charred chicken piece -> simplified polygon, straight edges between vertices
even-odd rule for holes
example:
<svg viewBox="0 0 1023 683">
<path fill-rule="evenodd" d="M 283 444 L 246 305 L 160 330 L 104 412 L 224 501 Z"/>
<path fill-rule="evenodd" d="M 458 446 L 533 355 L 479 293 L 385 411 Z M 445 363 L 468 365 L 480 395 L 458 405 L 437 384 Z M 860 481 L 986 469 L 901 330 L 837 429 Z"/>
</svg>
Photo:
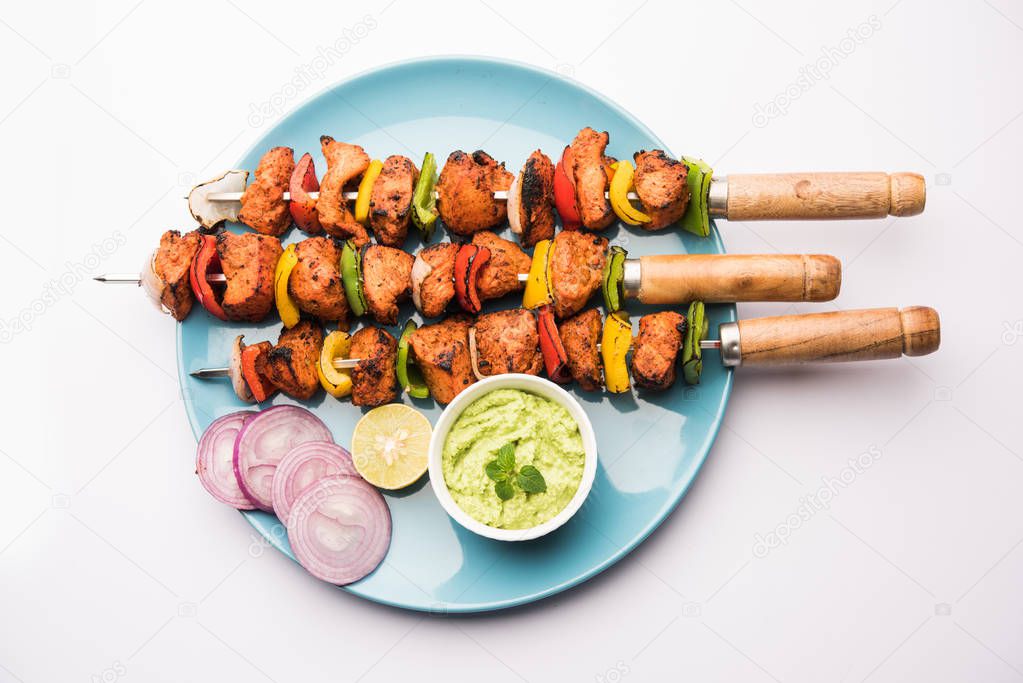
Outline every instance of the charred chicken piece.
<svg viewBox="0 0 1023 683">
<path fill-rule="evenodd" d="M 300 320 L 294 327 L 282 329 L 277 345 L 266 354 L 259 357 L 256 369 L 258 373 L 270 380 L 272 384 L 288 395 L 301 400 L 306 400 L 312 397 L 320 386 L 316 368 L 324 338 L 324 332 L 319 325 L 310 320 Z"/>
<path fill-rule="evenodd" d="M 324 135 L 320 137 L 321 146 L 328 168 L 321 181 L 316 207 L 318 217 L 321 225 L 328 234 L 341 238 L 351 238 L 358 247 L 370 241 L 365 227 L 356 220 L 347 200 L 343 199 L 343 194 L 351 183 L 354 189 L 354 181 L 366 171 L 370 162 L 369 156 L 361 146 L 336 141 L 332 137 Z"/>
<path fill-rule="evenodd" d="M 531 258 L 517 244 L 499 237 L 494 233 L 487 230 L 475 234 L 472 239 L 473 245 L 490 249 L 490 260 L 480 268 L 477 283 L 478 292 L 481 300 L 486 300 L 499 298 L 509 293 L 524 290 L 525 283 L 519 281 L 519 273 L 529 273 Z"/>
<path fill-rule="evenodd" d="M 606 257 L 608 241 L 603 237 L 576 231 L 562 231 L 555 238 L 552 246 L 551 269 L 551 282 L 554 299 L 554 313 L 559 318 L 566 318 L 580 311 L 592 295 L 601 285 L 603 269 Z"/>
<path fill-rule="evenodd" d="M 200 245 L 201 235 L 196 229 L 182 235 L 178 230 L 168 230 L 162 236 L 152 265 L 155 275 L 165 284 L 161 296 L 161 302 L 176 320 L 180 321 L 186 318 L 192 308 L 194 297 L 190 282 L 190 266 Z"/>
<path fill-rule="evenodd" d="M 245 190 L 241 198 L 241 208 L 238 214 L 238 220 L 261 234 L 279 236 L 291 226 L 292 220 L 287 202 L 283 199 L 283 194 L 288 191 L 291 176 L 295 166 L 293 149 L 289 147 L 274 147 L 264 154 L 257 166 L 254 180 Z"/>
<path fill-rule="evenodd" d="M 573 379 L 586 391 L 599 391 L 603 388 L 602 365 L 598 346 L 602 331 L 601 315 L 598 309 L 591 308 L 566 320 L 559 326 L 559 334 L 568 359 L 569 370 Z"/>
<path fill-rule="evenodd" d="M 478 317 L 474 333 L 477 352 L 477 366 L 481 374 L 489 376 L 510 373 L 520 373 L 539 375 L 544 366 L 542 357 L 539 350 L 539 340 L 536 320 L 532 312 L 526 309 L 519 308 L 488 313 Z"/>
<path fill-rule="evenodd" d="M 409 158 L 398 155 L 391 155 L 385 160 L 380 173 L 373 185 L 370 202 L 370 222 L 377 240 L 382 244 L 399 248 L 406 240 L 411 214 L 411 206 L 413 191 L 419 176 L 419 169 Z"/>
<path fill-rule="evenodd" d="M 274 304 L 274 276 L 277 262 L 283 250 L 277 237 L 252 233 L 236 234 L 224 231 L 216 236 L 216 248 L 227 283 L 221 306 L 228 319 L 234 321 L 258 322 L 268 315 Z"/>
<path fill-rule="evenodd" d="M 541 240 L 553 238 L 555 227 L 554 202 L 554 166 L 550 159 L 539 150 L 535 150 L 526 161 L 518 179 L 519 191 L 518 215 L 516 222 L 511 215 L 509 220 L 512 230 L 518 234 L 523 247 L 531 247 Z"/>
<path fill-rule="evenodd" d="M 349 308 L 342 284 L 340 272 L 340 264 L 341 246 L 331 237 L 311 237 L 298 242 L 295 249 L 297 261 L 289 276 L 288 285 L 289 292 L 299 309 L 324 321 L 336 321 L 344 325 L 348 322 Z"/>
<path fill-rule="evenodd" d="M 363 247 L 362 262 L 363 289 L 370 313 L 379 324 L 396 325 L 398 318 L 398 304 L 411 295 L 411 272 L 414 260 L 410 254 L 398 248 L 370 244 Z"/>
<path fill-rule="evenodd" d="M 606 194 L 610 185 L 607 171 L 607 167 L 612 159 L 604 154 L 609 138 L 607 131 L 599 132 L 587 127 L 579 131 L 569 148 L 571 162 L 567 172 L 576 192 L 576 205 L 583 226 L 590 230 L 601 230 L 612 224 L 616 219 Z"/>
<path fill-rule="evenodd" d="M 415 272 L 417 268 L 413 267 L 413 280 L 419 278 L 418 283 L 413 282 L 413 298 L 422 315 L 428 318 L 437 317 L 443 314 L 455 293 L 453 280 L 455 258 L 459 245 L 452 243 L 439 243 L 423 249 L 417 255 L 416 260 L 425 263 L 425 267 L 429 269 L 429 273 L 423 276 Z M 422 264 L 418 268 L 425 268 Z"/>
<path fill-rule="evenodd" d="M 472 320 L 466 315 L 454 315 L 438 323 L 422 326 L 412 333 L 410 340 L 410 346 L 432 396 L 440 403 L 449 403 L 461 391 L 475 382 L 475 376 L 472 370 L 468 339 L 468 331 Z"/>
<path fill-rule="evenodd" d="M 631 374 L 637 387 L 658 391 L 670 388 L 676 379 L 676 359 L 681 347 L 686 326 L 685 316 L 673 311 L 664 311 L 646 315 L 640 319 L 638 335 L 635 340 L 631 363 Z"/>
<path fill-rule="evenodd" d="M 398 395 L 398 385 L 395 367 L 396 363 L 397 340 L 386 330 L 372 326 L 360 328 L 353 336 L 350 352 L 351 357 L 360 359 L 358 365 L 351 370 L 352 384 L 352 404 L 356 406 L 378 406 L 394 401 Z"/>
<path fill-rule="evenodd" d="M 507 216 L 506 202 L 496 200 L 493 195 L 496 190 L 508 190 L 513 179 L 513 175 L 486 153 L 478 150 L 469 155 L 459 149 L 450 154 L 440 174 L 436 188 L 438 195 L 438 209 L 441 219 L 451 232 L 463 236 L 468 236 L 477 231 L 500 225 Z"/>
<path fill-rule="evenodd" d="M 650 216 L 651 221 L 640 226 L 646 230 L 659 230 L 680 220 L 686 209 L 689 197 L 687 181 L 687 168 L 683 163 L 669 157 L 661 150 L 639 151 L 634 156 L 636 167 L 634 181 L 635 189 L 645 213 Z"/>
</svg>

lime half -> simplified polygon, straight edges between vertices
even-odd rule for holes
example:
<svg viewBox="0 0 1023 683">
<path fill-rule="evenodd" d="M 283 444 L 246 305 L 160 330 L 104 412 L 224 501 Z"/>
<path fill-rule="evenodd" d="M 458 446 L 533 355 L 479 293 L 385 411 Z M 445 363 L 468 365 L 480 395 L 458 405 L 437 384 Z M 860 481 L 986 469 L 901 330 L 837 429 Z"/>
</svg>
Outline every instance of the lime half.
<svg viewBox="0 0 1023 683">
<path fill-rule="evenodd" d="M 404 404 L 387 404 L 369 411 L 357 422 L 352 439 L 352 457 L 356 469 L 365 480 L 376 487 L 389 490 L 401 489 L 417 481 L 428 469 L 428 452 L 432 431 L 431 424 L 422 413 Z"/>
</svg>

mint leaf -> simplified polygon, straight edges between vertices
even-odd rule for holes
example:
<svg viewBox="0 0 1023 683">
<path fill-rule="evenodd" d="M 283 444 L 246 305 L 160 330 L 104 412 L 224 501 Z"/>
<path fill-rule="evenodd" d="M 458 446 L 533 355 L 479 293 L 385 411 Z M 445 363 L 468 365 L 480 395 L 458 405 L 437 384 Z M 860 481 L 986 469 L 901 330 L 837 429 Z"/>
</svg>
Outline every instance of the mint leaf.
<svg viewBox="0 0 1023 683">
<path fill-rule="evenodd" d="M 539 471 L 532 465 L 524 465 L 521 469 L 516 477 L 516 482 L 519 487 L 527 493 L 541 493 L 547 490 L 545 479 Z"/>
<path fill-rule="evenodd" d="M 507 480 L 496 482 L 495 487 L 495 491 L 497 495 L 501 500 L 506 501 L 512 498 L 515 494 L 514 486 L 511 481 Z"/>
<path fill-rule="evenodd" d="M 515 443 L 508 443 L 501 447 L 497 455 L 496 461 L 503 470 L 509 474 L 513 473 L 515 466 Z"/>
<path fill-rule="evenodd" d="M 485 469 L 486 476 L 496 482 L 506 481 L 508 478 L 510 473 L 500 466 L 497 459 L 486 464 Z"/>
</svg>

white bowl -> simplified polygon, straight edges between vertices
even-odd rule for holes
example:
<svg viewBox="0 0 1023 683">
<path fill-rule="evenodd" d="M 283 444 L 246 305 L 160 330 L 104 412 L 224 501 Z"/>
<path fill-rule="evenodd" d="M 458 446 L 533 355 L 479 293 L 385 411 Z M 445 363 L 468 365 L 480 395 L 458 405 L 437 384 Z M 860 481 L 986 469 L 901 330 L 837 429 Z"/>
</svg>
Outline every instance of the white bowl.
<svg viewBox="0 0 1023 683">
<path fill-rule="evenodd" d="M 560 527 L 577 512 L 590 492 L 595 477 L 597 461 L 596 441 L 592 425 L 586 413 L 576 399 L 556 384 L 542 378 L 525 374 L 504 374 L 489 377 L 474 384 L 459 394 L 443 411 L 434 428 L 429 449 L 429 468 L 430 482 L 437 497 L 445 511 L 463 527 L 484 537 L 504 541 L 524 541 L 541 537 Z M 526 529 L 501 529 L 489 526 L 473 518 L 458 506 L 447 488 L 442 469 L 442 453 L 449 430 L 465 408 L 482 396 L 497 389 L 516 389 L 528 392 L 558 403 L 566 409 L 578 425 L 584 449 L 585 459 L 582 477 L 575 495 L 564 509 L 545 523 Z"/>
</svg>

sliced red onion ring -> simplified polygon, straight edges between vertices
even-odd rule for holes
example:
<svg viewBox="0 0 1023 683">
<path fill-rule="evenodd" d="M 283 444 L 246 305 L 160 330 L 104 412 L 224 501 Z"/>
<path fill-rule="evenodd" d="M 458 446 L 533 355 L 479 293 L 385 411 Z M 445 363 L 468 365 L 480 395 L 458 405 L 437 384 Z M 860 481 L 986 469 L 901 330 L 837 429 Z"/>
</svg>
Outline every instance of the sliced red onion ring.
<svg viewBox="0 0 1023 683">
<path fill-rule="evenodd" d="M 246 421 L 258 413 L 252 411 L 240 411 L 218 418 L 211 423 L 200 438 L 197 449 L 196 472 L 203 487 L 217 500 L 240 510 L 255 510 L 255 505 L 241 490 L 234 472 L 234 445 L 238 434 Z"/>
<path fill-rule="evenodd" d="M 300 564 L 312 575 L 322 580 L 339 585 L 351 583 L 365 577 L 379 565 L 388 550 L 391 534 L 391 519 L 388 507 L 380 493 L 360 478 L 342 475 L 322 479 L 304 490 L 295 501 L 286 524 L 291 547 Z"/>
<path fill-rule="evenodd" d="M 294 502 L 301 492 L 321 479 L 336 475 L 360 476 L 354 466 L 349 452 L 340 446 L 330 442 L 306 442 L 289 451 L 281 460 L 273 476 L 272 487 L 272 498 L 274 511 L 280 520 L 287 520 Z"/>
<path fill-rule="evenodd" d="M 235 475 L 242 492 L 260 509 L 273 513 L 272 496 L 272 479 L 278 464 L 285 454 L 301 443 L 312 441 L 332 441 L 332 434 L 323 422 L 308 410 L 296 406 L 284 405 L 264 410 L 245 422 L 234 444 L 233 462 Z"/>
</svg>

